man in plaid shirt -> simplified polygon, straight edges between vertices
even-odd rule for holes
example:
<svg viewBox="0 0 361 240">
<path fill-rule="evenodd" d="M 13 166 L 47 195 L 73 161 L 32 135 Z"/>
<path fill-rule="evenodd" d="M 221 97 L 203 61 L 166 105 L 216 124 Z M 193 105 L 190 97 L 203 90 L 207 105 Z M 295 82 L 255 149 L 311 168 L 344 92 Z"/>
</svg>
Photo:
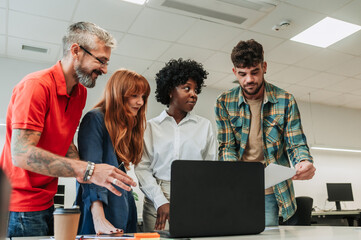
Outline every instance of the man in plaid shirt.
<svg viewBox="0 0 361 240">
<path fill-rule="evenodd" d="M 303 180 L 311 179 L 314 175 L 315 169 L 301 124 L 299 111 L 294 97 L 289 93 L 265 81 L 264 76 L 267 69 L 267 64 L 264 60 L 263 46 L 252 39 L 247 41 L 240 41 L 233 49 L 231 58 L 234 65 L 233 71 L 238 80 L 240 85 L 220 95 L 217 99 L 215 109 L 218 130 L 219 152 L 219 160 L 226 161 L 262 162 L 265 166 L 273 163 L 289 167 L 291 161 L 297 171 L 292 180 Z M 265 190 L 265 210 L 266 226 L 278 225 L 278 218 L 280 209 L 284 221 L 291 225 L 298 222 L 294 214 L 297 208 L 291 178 Z"/>
</svg>

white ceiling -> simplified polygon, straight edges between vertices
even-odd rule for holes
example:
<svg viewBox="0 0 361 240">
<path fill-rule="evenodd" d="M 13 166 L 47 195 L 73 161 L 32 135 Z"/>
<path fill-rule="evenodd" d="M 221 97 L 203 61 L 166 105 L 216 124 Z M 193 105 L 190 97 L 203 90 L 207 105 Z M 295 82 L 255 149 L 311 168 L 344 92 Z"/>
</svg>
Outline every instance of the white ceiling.
<svg viewBox="0 0 361 240">
<path fill-rule="evenodd" d="M 297 99 L 331 105 L 361 109 L 361 31 L 356 33 L 325 49 L 290 41 L 290 38 L 327 16 L 361 25 L 361 0 L 247 0 L 251 2 L 266 2 L 271 4 L 260 10 L 249 9 L 227 3 L 223 0 L 170 0 L 225 14 L 247 18 L 243 23 L 236 23 L 162 6 L 164 0 L 149 0 L 145 7 L 117 0 L 0 0 L 0 56 L 38 62 L 54 63 L 61 58 L 61 39 L 69 24 L 79 21 L 91 21 L 110 31 L 117 38 L 118 46 L 113 52 L 109 68 L 110 73 L 118 68 L 123 67 L 137 71 L 152 80 L 158 70 L 171 58 L 191 58 L 202 63 L 210 74 L 206 81 L 207 87 L 225 90 L 235 86 L 230 57 L 231 50 L 238 41 L 253 38 L 263 44 L 265 51 L 265 58 L 268 63 L 267 80 L 293 93 Z M 22 44 L 49 49 L 47 54 L 21 50 Z M 272 27 L 284 20 L 291 20 L 289 28 L 273 31 Z M 100 96 L 102 89 L 97 87 Z M 245 0 L 236 0 L 232 2 L 239 2 Z"/>
</svg>

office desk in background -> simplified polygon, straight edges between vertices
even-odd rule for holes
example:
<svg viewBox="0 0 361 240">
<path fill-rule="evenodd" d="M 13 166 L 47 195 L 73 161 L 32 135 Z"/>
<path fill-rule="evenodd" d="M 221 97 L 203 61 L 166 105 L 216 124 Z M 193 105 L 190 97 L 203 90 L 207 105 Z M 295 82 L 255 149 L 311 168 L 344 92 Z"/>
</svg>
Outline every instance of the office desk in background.
<svg viewBox="0 0 361 240">
<path fill-rule="evenodd" d="M 347 219 L 348 225 L 351 226 L 361 226 L 361 219 L 360 221 L 361 215 L 361 210 L 343 210 L 339 211 L 334 210 L 330 211 L 318 211 L 312 212 L 312 222 L 316 222 L 319 220 L 321 221 L 329 219 Z"/>
<path fill-rule="evenodd" d="M 299 240 L 317 240 L 321 239 L 334 240 L 350 240 L 361 239 L 361 227 L 343 227 L 321 226 L 281 226 L 275 227 L 266 228 L 266 230 L 260 234 L 252 235 L 233 236 L 221 237 L 190 238 L 192 239 L 209 240 L 223 239 L 230 240 L 292 240 L 296 239 Z M 12 240 L 34 240 L 45 239 L 44 237 L 34 238 L 35 237 L 23 238 L 12 238 Z"/>
</svg>

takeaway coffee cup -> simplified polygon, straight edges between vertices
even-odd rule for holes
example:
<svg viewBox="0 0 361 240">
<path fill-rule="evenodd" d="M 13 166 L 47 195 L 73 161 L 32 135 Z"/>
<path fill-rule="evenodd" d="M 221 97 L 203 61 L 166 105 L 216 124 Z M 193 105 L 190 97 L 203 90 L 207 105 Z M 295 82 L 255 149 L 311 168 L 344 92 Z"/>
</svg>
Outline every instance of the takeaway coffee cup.
<svg viewBox="0 0 361 240">
<path fill-rule="evenodd" d="M 53 214 L 54 214 L 54 235 L 56 240 L 73 240 L 76 238 L 78 227 L 80 215 L 80 212 L 79 207 L 75 207 L 71 208 L 56 208 Z"/>
</svg>

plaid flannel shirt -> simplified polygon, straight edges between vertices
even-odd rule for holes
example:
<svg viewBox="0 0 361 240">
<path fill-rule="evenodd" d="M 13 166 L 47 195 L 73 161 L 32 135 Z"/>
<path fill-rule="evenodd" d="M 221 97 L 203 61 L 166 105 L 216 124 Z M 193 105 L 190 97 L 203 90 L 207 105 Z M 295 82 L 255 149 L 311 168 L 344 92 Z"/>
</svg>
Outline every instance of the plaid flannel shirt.
<svg viewBox="0 0 361 240">
<path fill-rule="evenodd" d="M 261 125 L 263 136 L 264 158 L 267 165 L 274 163 L 285 166 L 290 166 L 290 160 L 293 165 L 305 160 L 313 162 L 301 125 L 300 114 L 294 97 L 289 93 L 269 83 L 265 82 L 265 93 L 261 113 Z M 243 154 L 248 140 L 251 115 L 249 105 L 245 102 L 240 85 L 220 95 L 217 99 L 215 107 L 216 121 L 217 122 L 219 147 L 219 160 L 224 161 L 237 161 L 241 160 Z M 284 221 L 288 220 L 296 211 L 296 205 L 292 180 L 289 179 L 280 183 L 273 187 L 274 193 L 281 209 L 281 213 Z"/>
</svg>

